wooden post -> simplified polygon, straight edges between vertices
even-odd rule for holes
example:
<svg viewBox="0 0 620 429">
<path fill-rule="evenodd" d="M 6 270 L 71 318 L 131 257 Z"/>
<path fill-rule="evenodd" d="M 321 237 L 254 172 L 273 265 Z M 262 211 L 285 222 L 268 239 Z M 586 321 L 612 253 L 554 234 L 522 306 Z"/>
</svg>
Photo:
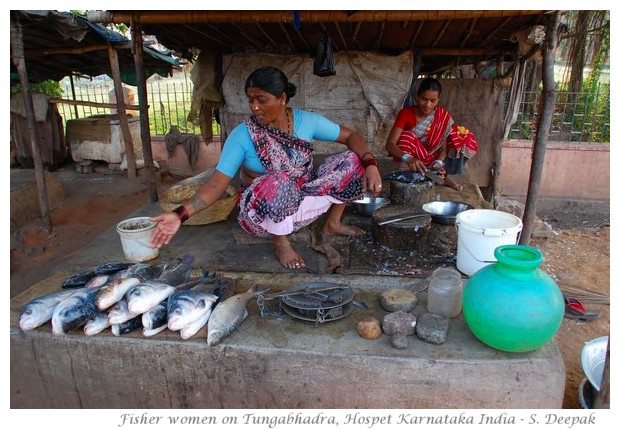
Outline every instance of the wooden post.
<svg viewBox="0 0 620 429">
<path fill-rule="evenodd" d="M 71 87 L 72 94 L 73 100 L 76 100 L 75 84 L 74 83 L 73 75 L 69 75 Z M 78 119 L 79 117 L 78 110 L 78 106 L 76 105 L 74 105 L 74 110 L 75 118 Z"/>
<path fill-rule="evenodd" d="M 116 96 L 117 112 L 119 116 L 121 131 L 123 138 L 127 163 L 128 178 L 131 180 L 135 180 L 137 176 L 136 167 L 136 159 L 134 151 L 133 142 L 127 118 L 125 106 L 124 97 L 117 51 L 108 42 L 108 52 L 113 79 L 115 92 Z"/>
<path fill-rule="evenodd" d="M 543 88 L 542 92 L 543 100 L 542 109 L 536 133 L 527 195 L 525 205 L 522 230 L 519 244 L 528 245 L 530 240 L 535 221 L 537 197 L 544 164 L 544 158 L 555 107 L 557 92 L 557 86 L 554 80 L 554 61 L 557 44 L 557 34 L 560 11 L 550 15 L 547 27 L 547 33 L 543 49 Z"/>
<path fill-rule="evenodd" d="M 144 67 L 144 54 L 140 24 L 132 18 L 131 21 L 131 29 L 133 45 L 133 50 L 136 73 L 136 80 L 138 92 L 140 111 L 140 116 L 141 136 L 145 166 L 147 180 L 149 184 L 149 189 L 150 201 L 154 202 L 158 201 L 158 195 L 153 162 L 148 114 L 148 105 Z"/>
<path fill-rule="evenodd" d="M 10 38 L 11 50 L 11 58 L 18 72 L 23 97 L 31 143 L 31 150 L 34 164 L 35 176 L 38 192 L 38 197 L 44 229 L 47 234 L 52 233 L 52 226 L 49 208 L 44 170 L 40 147 L 33 102 L 29 87 L 29 83 L 25 61 L 23 41 L 21 24 L 11 21 L 11 28 Z"/>
</svg>

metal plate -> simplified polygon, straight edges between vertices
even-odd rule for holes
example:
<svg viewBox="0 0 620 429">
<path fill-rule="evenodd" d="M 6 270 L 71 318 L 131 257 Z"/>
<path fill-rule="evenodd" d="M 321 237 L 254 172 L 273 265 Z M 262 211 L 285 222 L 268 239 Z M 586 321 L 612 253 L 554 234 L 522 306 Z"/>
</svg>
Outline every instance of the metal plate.
<svg viewBox="0 0 620 429">
<path fill-rule="evenodd" d="M 350 286 L 337 283 L 323 282 L 313 282 L 309 283 L 296 285 L 287 290 L 292 291 L 317 288 L 315 289 L 321 289 L 330 286 L 341 286 L 344 288 L 335 289 L 332 291 L 323 291 L 318 294 L 300 294 L 281 297 L 281 301 L 293 308 L 301 310 L 315 310 L 318 308 L 328 309 L 341 306 L 349 302 L 353 299 L 354 293 Z"/>
<path fill-rule="evenodd" d="M 597 391 L 600 390 L 600 385 L 602 380 L 607 352 L 608 336 L 603 336 L 590 341 L 585 344 L 582 350 L 581 357 L 581 366 L 588 380 Z"/>
<path fill-rule="evenodd" d="M 431 215 L 433 222 L 444 224 L 455 224 L 456 215 L 467 210 L 474 209 L 471 205 L 465 203 L 454 201 L 434 201 L 423 204 L 423 210 Z"/>
</svg>

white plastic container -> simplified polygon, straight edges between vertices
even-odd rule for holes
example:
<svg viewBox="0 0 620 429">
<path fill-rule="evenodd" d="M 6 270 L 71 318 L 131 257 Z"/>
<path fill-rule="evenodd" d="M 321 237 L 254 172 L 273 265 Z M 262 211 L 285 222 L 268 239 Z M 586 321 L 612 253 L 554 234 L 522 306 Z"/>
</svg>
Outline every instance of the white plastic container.
<svg viewBox="0 0 620 429">
<path fill-rule="evenodd" d="M 456 265 L 459 271 L 470 276 L 482 268 L 497 261 L 494 255 L 495 248 L 502 245 L 517 244 L 523 225 L 520 218 L 511 214 L 499 210 L 483 209 L 472 209 L 457 214 L 455 222 L 457 233 L 457 261 Z"/>
<path fill-rule="evenodd" d="M 462 301 L 463 289 L 461 275 L 458 271 L 450 267 L 440 267 L 433 271 L 430 277 L 428 292 L 427 309 L 429 312 L 451 318 L 460 314 L 462 309 Z"/>
<path fill-rule="evenodd" d="M 159 254 L 159 248 L 151 247 L 149 243 L 151 235 L 156 225 L 156 222 L 150 221 L 148 217 L 137 217 L 121 221 L 117 226 L 117 232 L 119 233 L 123 250 L 126 260 L 133 262 L 141 262 L 156 258 Z"/>
</svg>

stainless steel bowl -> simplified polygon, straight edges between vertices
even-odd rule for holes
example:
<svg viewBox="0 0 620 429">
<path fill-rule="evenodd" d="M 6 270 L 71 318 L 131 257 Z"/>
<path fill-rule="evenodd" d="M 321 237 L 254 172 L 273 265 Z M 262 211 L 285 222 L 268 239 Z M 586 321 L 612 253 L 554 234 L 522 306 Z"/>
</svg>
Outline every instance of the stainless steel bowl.
<svg viewBox="0 0 620 429">
<path fill-rule="evenodd" d="M 606 357 L 607 345 L 609 338 L 608 336 L 601 336 L 584 344 L 581 354 L 581 366 L 588 380 L 594 388 L 599 391 L 603 375 Z"/>
<path fill-rule="evenodd" d="M 432 201 L 423 205 L 423 210 L 431 215 L 432 221 L 442 224 L 455 224 L 456 215 L 467 210 L 473 209 L 473 206 L 465 203 L 453 201 Z"/>
<path fill-rule="evenodd" d="M 370 196 L 365 196 L 363 199 L 357 200 L 351 203 L 354 210 L 361 215 L 369 217 L 373 215 L 374 212 L 380 208 L 390 203 L 388 199 L 380 197 L 374 198 Z"/>
</svg>

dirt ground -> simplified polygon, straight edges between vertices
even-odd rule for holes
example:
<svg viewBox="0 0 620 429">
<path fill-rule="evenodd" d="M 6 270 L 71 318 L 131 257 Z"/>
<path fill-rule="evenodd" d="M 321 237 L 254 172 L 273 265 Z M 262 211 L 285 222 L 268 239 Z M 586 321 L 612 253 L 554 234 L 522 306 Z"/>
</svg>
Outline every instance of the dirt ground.
<svg viewBox="0 0 620 429">
<path fill-rule="evenodd" d="M 49 276 L 59 264 L 68 260 L 104 231 L 144 205 L 149 203 L 148 187 L 143 176 L 132 182 L 122 175 L 77 174 L 71 165 L 55 173 L 63 185 L 66 196 L 63 204 L 51 213 L 53 228 L 52 234 L 45 233 L 40 220 L 31 222 L 17 230 L 11 230 L 11 251 L 10 288 L 12 297 Z M 538 216 L 549 224 L 557 235 L 547 238 L 533 238 L 530 245 L 539 249 L 544 255 L 545 261 L 541 267 L 555 280 L 562 290 L 584 292 L 587 298 L 582 300 L 588 311 L 600 311 L 600 318 L 584 321 L 565 318 L 556 336 L 565 363 L 567 376 L 563 408 L 569 409 L 582 408 L 578 398 L 579 385 L 585 376 L 581 367 L 580 356 L 584 343 L 598 337 L 610 334 L 610 304 L 601 304 L 598 296 L 610 297 L 610 221 L 609 212 L 597 212 L 570 210 L 550 211 L 539 211 Z M 175 182 L 174 178 L 163 176 L 161 183 L 162 191 Z"/>
</svg>

